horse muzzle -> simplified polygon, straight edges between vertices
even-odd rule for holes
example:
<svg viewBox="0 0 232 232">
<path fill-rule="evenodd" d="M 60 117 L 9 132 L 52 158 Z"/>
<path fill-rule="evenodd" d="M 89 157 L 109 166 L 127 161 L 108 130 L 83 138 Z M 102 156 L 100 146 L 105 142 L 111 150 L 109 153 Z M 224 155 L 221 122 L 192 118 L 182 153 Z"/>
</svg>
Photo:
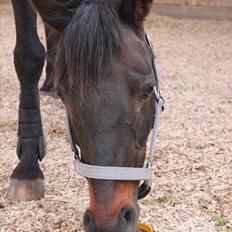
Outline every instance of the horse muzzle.
<svg viewBox="0 0 232 232">
<path fill-rule="evenodd" d="M 136 232 L 137 230 L 137 225 L 138 213 L 136 209 L 132 207 L 123 207 L 120 211 L 117 218 L 115 223 L 111 226 L 111 219 L 107 217 L 103 217 L 105 219 L 100 222 L 96 218 L 92 211 L 88 209 L 85 213 L 84 216 L 84 223 L 85 231 L 88 232 Z"/>
</svg>

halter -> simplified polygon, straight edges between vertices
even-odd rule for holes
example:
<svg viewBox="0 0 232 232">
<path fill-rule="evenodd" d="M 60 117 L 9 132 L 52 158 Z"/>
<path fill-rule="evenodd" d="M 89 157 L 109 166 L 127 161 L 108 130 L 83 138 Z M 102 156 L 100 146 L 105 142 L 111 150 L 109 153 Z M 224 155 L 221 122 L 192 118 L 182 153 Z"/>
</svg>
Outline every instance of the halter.
<svg viewBox="0 0 232 232">
<path fill-rule="evenodd" d="M 80 150 L 74 139 L 73 132 L 70 121 L 67 111 L 67 122 L 69 135 L 69 139 L 72 151 L 74 162 L 75 171 L 80 175 L 87 178 L 105 180 L 135 181 L 145 181 L 139 187 L 139 199 L 143 198 L 148 195 L 151 189 L 152 185 L 152 175 L 154 158 L 155 146 L 157 138 L 158 130 L 160 123 L 160 114 L 164 107 L 164 100 L 161 94 L 160 87 L 159 77 L 159 73 L 158 68 L 155 62 L 155 56 L 153 56 L 152 61 L 153 70 L 156 80 L 157 86 L 154 87 L 154 90 L 156 98 L 155 103 L 154 122 L 152 130 L 152 135 L 149 155 L 147 163 L 145 167 L 117 167 L 101 166 L 85 164 L 81 160 Z M 146 38 L 147 42 L 154 52 L 153 46 L 147 34 L 146 33 Z"/>
</svg>

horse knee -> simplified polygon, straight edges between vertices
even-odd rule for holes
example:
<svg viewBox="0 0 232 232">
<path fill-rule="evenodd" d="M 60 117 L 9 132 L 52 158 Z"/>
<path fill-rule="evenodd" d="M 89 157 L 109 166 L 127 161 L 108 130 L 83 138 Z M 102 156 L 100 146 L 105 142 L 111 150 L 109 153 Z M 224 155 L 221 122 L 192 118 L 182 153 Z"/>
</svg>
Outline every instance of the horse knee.
<svg viewBox="0 0 232 232">
<path fill-rule="evenodd" d="M 43 45 L 41 43 L 38 38 L 33 38 L 33 36 L 31 37 L 29 41 L 23 42 L 17 42 L 16 46 L 14 50 L 14 61 L 15 67 L 18 77 L 19 80 L 21 84 L 25 83 L 25 84 L 29 82 L 29 83 L 34 82 L 37 84 L 42 73 L 43 65 L 44 67 L 45 53 L 45 49 Z"/>
</svg>

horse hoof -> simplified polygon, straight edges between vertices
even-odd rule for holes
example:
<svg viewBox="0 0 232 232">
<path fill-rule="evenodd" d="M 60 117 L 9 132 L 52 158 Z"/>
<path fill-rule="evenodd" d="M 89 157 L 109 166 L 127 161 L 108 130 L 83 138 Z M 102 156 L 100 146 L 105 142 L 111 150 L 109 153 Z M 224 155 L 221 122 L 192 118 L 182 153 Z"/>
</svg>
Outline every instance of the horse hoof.
<svg viewBox="0 0 232 232">
<path fill-rule="evenodd" d="M 44 197 L 44 188 L 43 179 L 27 180 L 23 180 L 15 179 L 11 178 L 10 181 L 9 187 L 6 195 L 7 199 L 14 201 L 24 201 L 39 200 Z"/>
</svg>

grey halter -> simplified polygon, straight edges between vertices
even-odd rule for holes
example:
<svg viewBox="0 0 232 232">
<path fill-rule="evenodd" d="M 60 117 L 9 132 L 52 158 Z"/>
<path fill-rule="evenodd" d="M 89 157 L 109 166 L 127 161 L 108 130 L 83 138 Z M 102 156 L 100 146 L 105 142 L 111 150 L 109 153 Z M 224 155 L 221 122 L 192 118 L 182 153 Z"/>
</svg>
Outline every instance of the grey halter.
<svg viewBox="0 0 232 232">
<path fill-rule="evenodd" d="M 70 120 L 67 113 L 67 120 L 69 135 L 69 140 L 71 145 L 74 161 L 75 171 L 80 175 L 87 178 L 106 180 L 135 181 L 139 181 L 144 180 L 144 182 L 139 188 L 139 199 L 145 197 L 150 192 L 152 183 L 152 175 L 154 158 L 155 146 L 157 138 L 158 130 L 160 123 L 160 114 L 163 109 L 164 105 L 164 101 L 160 91 L 159 74 L 158 68 L 155 62 L 155 56 L 152 61 L 155 78 L 156 78 L 157 86 L 154 87 L 154 91 L 156 96 L 155 106 L 154 121 L 152 132 L 152 136 L 151 140 L 150 151 L 147 163 L 145 167 L 117 167 L 101 166 L 85 164 L 81 160 L 80 150 L 74 139 L 72 132 L 72 128 L 70 122 Z M 151 48 L 153 49 L 153 46 L 147 34 L 146 39 Z"/>
</svg>

